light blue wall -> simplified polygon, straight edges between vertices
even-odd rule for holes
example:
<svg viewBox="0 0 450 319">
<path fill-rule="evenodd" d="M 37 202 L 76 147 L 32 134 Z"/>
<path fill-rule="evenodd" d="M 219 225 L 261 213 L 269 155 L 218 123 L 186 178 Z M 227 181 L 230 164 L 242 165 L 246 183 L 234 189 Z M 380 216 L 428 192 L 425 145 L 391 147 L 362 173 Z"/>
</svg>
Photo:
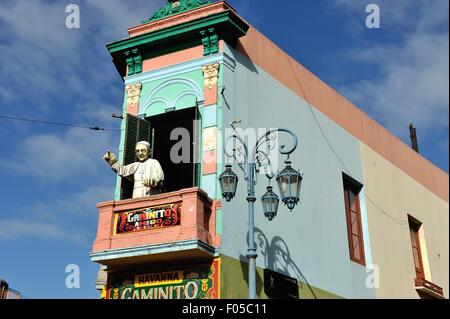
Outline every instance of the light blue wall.
<svg viewBox="0 0 450 319">
<path fill-rule="evenodd" d="M 307 103 L 259 67 L 253 64 L 245 57 L 226 46 L 225 53 L 234 58 L 237 64 L 235 71 L 224 67 L 224 91 L 223 116 L 224 127 L 229 127 L 229 123 L 234 120 L 242 120 L 241 127 L 267 128 L 282 127 L 293 130 L 299 138 L 299 147 L 291 157 L 294 168 L 300 169 L 304 176 L 300 205 L 291 212 L 280 204 L 278 215 L 271 223 L 263 216 L 260 198 L 266 191 L 267 179 L 259 175 L 256 190 L 255 225 L 263 234 L 257 244 L 262 243 L 270 248 L 268 255 L 266 250 L 258 248 L 257 266 L 265 268 L 269 267 L 307 282 L 311 285 L 347 298 L 375 298 L 375 290 L 366 288 L 365 283 L 367 275 L 363 266 L 350 261 L 343 189 L 342 172 L 347 170 L 353 178 L 363 183 L 363 179 L 358 141 L 347 132 L 316 109 L 313 109 L 322 130 L 344 164 L 340 163 L 328 144 L 317 124 Z M 230 203 L 223 202 L 222 217 L 223 221 L 221 253 L 236 258 L 242 258 L 246 255 L 248 220 L 247 215 L 246 186 L 242 173 L 236 165 L 233 169 L 240 177 L 236 198 Z M 368 244 L 368 228 L 363 226 Z M 370 247 L 366 245 L 366 256 L 370 256 Z M 285 167 L 280 159 L 279 169 Z M 281 240 L 271 243 L 278 236 Z"/>
</svg>

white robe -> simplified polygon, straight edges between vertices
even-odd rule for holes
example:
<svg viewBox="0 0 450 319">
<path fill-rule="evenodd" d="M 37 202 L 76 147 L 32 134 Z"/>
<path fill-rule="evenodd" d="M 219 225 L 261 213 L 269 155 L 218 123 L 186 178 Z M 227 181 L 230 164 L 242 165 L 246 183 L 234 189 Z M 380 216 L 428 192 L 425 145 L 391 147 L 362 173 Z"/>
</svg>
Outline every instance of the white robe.
<svg viewBox="0 0 450 319">
<path fill-rule="evenodd" d="M 119 176 L 123 177 L 130 178 L 134 181 L 133 198 L 136 198 L 150 196 L 158 193 L 155 188 L 149 187 L 144 186 L 144 181 L 149 179 L 153 179 L 158 183 L 164 180 L 164 174 L 160 164 L 157 160 L 152 159 L 148 158 L 145 162 L 137 162 L 124 166 L 123 166 L 117 162 L 112 166 L 113 171 L 115 171 Z"/>
</svg>

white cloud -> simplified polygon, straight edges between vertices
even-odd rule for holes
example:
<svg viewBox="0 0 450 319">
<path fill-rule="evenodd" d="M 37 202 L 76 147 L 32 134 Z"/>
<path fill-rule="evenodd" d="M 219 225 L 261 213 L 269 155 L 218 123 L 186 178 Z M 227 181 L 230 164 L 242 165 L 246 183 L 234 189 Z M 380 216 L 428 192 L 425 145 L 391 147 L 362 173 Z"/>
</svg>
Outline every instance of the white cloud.
<svg viewBox="0 0 450 319">
<path fill-rule="evenodd" d="M 82 235 L 78 234 L 58 225 L 47 223 L 28 221 L 10 219 L 12 220 L 0 220 L 0 229 L 3 229 L 0 233 L 0 238 L 9 239 L 15 239 L 28 237 L 37 238 L 58 239 L 67 240 L 79 245 L 86 245 L 89 239 Z"/>
<path fill-rule="evenodd" d="M 381 30 L 388 41 L 372 43 L 363 38 L 353 48 L 345 52 L 346 58 L 356 66 L 360 63 L 368 64 L 376 70 L 372 77 L 345 84 L 340 87 L 340 91 L 358 105 L 368 110 L 369 114 L 407 142 L 409 123 L 413 122 L 420 132 L 422 143 L 433 145 L 448 143 L 448 137 L 443 141 L 435 140 L 435 136 L 440 135 L 444 131 L 448 131 L 449 103 L 449 81 L 448 0 L 415 1 L 403 0 L 393 1 L 382 0 L 375 2 L 381 6 L 382 22 Z M 355 12 L 361 11 L 362 1 L 337 0 L 336 4 L 346 10 L 355 20 Z M 359 36 L 372 32 L 378 32 L 365 30 Z"/>
<path fill-rule="evenodd" d="M 448 58 L 449 54 L 448 35 L 419 33 L 411 36 L 401 47 L 396 46 L 362 50 L 355 50 L 351 54 L 357 60 L 375 64 L 380 69 L 380 76 L 354 83 L 342 89 L 347 96 L 359 105 L 364 106 L 379 120 L 397 134 L 401 134 L 410 122 L 414 122 L 417 126 L 426 131 L 441 129 L 448 129 L 449 73 L 449 67 Z"/>
<path fill-rule="evenodd" d="M 396 1 L 388 0 L 365 1 L 357 0 L 334 0 L 332 3 L 336 9 L 343 9 L 352 15 L 354 19 L 361 21 L 365 21 L 365 18 L 370 14 L 366 12 L 366 7 L 370 4 L 375 4 L 379 6 L 382 20 L 387 21 L 388 25 L 405 26 L 409 23 L 415 23 L 413 19 L 416 13 L 415 9 L 417 5 L 421 6 L 426 3 L 432 2 L 434 0 L 429 0 L 425 1 L 421 0 L 417 1 L 405 0 L 394 0 Z"/>
<path fill-rule="evenodd" d="M 0 238 L 13 239 L 20 239 L 26 237 L 66 240 L 79 245 L 85 245 L 92 239 L 96 221 L 97 221 L 97 213 L 96 204 L 102 201 L 112 200 L 113 194 L 113 187 L 95 186 L 91 186 L 80 193 L 68 194 L 59 198 L 46 201 L 42 200 L 18 209 L 21 213 L 21 219 L 0 219 Z M 92 225 L 93 227 L 86 227 L 86 225 Z"/>
<path fill-rule="evenodd" d="M 90 27 L 95 27 L 99 32 L 99 37 L 104 41 L 114 41 L 128 36 L 127 29 L 134 26 L 138 25 L 143 21 L 152 16 L 155 11 L 164 5 L 167 2 L 163 0 L 154 0 L 150 1 L 146 0 L 134 0 L 130 1 L 114 0 L 103 1 L 93 0 L 86 0 L 86 10 L 90 12 L 95 12 L 95 20 L 90 22 Z"/>
<path fill-rule="evenodd" d="M 66 2 L 51 2 L 43 0 L 28 1 L 23 0 L 0 2 L 0 22 L 2 26 L 0 50 L 2 54 L 2 60 L 9 62 L 3 64 L 0 73 L 1 99 L 9 104 L 17 100 L 31 99 L 37 102 L 33 106 L 49 112 L 48 104 L 65 99 L 71 101 L 71 96 L 93 101 L 101 100 L 99 93 L 110 89 L 119 77 L 105 47 L 106 42 L 118 40 L 127 36 L 127 28 L 138 24 L 153 13 L 163 1 L 159 0 L 150 2 L 143 0 L 121 1 L 117 0 L 99 1 L 89 0 L 79 1 L 80 13 L 80 29 L 69 29 L 64 26 L 67 15 L 65 11 Z"/>
<path fill-rule="evenodd" d="M 105 132 L 95 132 L 87 130 L 75 128 L 70 128 L 63 135 L 47 134 L 31 136 L 18 143 L 17 148 L 12 157 L 0 163 L 0 167 L 13 170 L 19 173 L 38 178 L 43 181 L 58 182 L 67 182 L 71 179 L 75 178 L 81 174 L 86 175 L 92 174 L 92 178 L 98 177 L 96 172 L 105 168 L 102 158 L 104 151 L 113 145 L 117 145 L 117 142 L 112 142 L 113 138 L 112 134 Z"/>
<path fill-rule="evenodd" d="M 96 204 L 100 202 L 112 200 L 114 193 L 114 187 L 112 183 L 110 187 L 100 186 L 92 186 L 87 188 L 84 192 L 75 194 L 69 194 L 60 198 L 49 201 L 38 201 L 24 208 L 23 211 L 25 211 L 34 217 L 40 220 L 51 220 L 58 216 L 65 216 L 66 219 L 70 219 L 79 217 L 86 218 L 91 221 L 95 220 L 96 214 Z"/>
<path fill-rule="evenodd" d="M 80 55 L 77 54 L 82 39 L 80 34 L 65 28 L 65 5 L 61 3 L 52 3 L 40 1 L 29 1 L 19 0 L 3 2 L 0 6 L 0 21 L 3 25 L 1 38 L 3 43 L 0 47 L 3 61 L 7 61 L 0 70 L 0 82 L 10 93 L 7 102 L 28 97 L 39 98 L 39 102 L 34 105 L 36 109 L 44 106 L 56 96 L 64 94 L 64 87 L 80 86 L 82 81 L 74 76 L 75 71 L 81 64 Z M 83 94 L 83 90 L 77 90 L 78 94 Z"/>
</svg>

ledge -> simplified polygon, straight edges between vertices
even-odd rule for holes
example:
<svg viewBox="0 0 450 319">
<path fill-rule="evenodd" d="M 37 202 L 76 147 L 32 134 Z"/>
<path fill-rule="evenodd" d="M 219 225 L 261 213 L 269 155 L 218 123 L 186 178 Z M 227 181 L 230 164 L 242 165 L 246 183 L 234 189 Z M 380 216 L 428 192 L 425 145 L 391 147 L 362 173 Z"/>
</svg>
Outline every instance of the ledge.
<svg viewBox="0 0 450 319">
<path fill-rule="evenodd" d="M 216 254 L 216 249 L 213 247 L 199 240 L 187 240 L 189 241 L 184 241 L 160 244 L 118 249 L 114 249 L 90 253 L 91 260 L 107 266 L 127 266 L 145 263 L 164 261 L 184 260 L 192 258 L 199 259 L 212 259 Z"/>
<path fill-rule="evenodd" d="M 421 278 L 416 278 L 415 281 L 415 287 L 416 291 L 426 294 L 429 296 L 433 298 L 440 299 L 445 299 L 442 288 L 434 284 L 433 283 Z"/>
</svg>

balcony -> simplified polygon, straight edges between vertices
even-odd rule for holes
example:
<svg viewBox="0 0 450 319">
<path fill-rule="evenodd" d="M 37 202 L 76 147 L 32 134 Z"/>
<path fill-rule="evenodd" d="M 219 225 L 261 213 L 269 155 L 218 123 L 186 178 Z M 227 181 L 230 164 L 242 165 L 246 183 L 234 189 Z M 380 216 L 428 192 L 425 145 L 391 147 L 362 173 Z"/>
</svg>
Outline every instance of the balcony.
<svg viewBox="0 0 450 319">
<path fill-rule="evenodd" d="M 160 261 L 174 261 L 184 259 L 209 259 L 214 257 L 219 243 L 219 237 L 215 235 L 216 223 L 215 216 L 216 202 L 210 199 L 205 192 L 198 188 L 191 188 L 173 192 L 142 198 L 117 201 L 111 201 L 98 204 L 99 216 L 97 236 L 94 242 L 91 254 L 91 260 L 110 267 L 120 267 Z"/>
<path fill-rule="evenodd" d="M 415 288 L 417 292 L 423 293 L 432 298 L 441 299 L 445 299 L 444 295 L 443 290 L 442 288 L 434 284 L 433 283 L 422 278 L 416 278 L 415 281 Z"/>
</svg>

